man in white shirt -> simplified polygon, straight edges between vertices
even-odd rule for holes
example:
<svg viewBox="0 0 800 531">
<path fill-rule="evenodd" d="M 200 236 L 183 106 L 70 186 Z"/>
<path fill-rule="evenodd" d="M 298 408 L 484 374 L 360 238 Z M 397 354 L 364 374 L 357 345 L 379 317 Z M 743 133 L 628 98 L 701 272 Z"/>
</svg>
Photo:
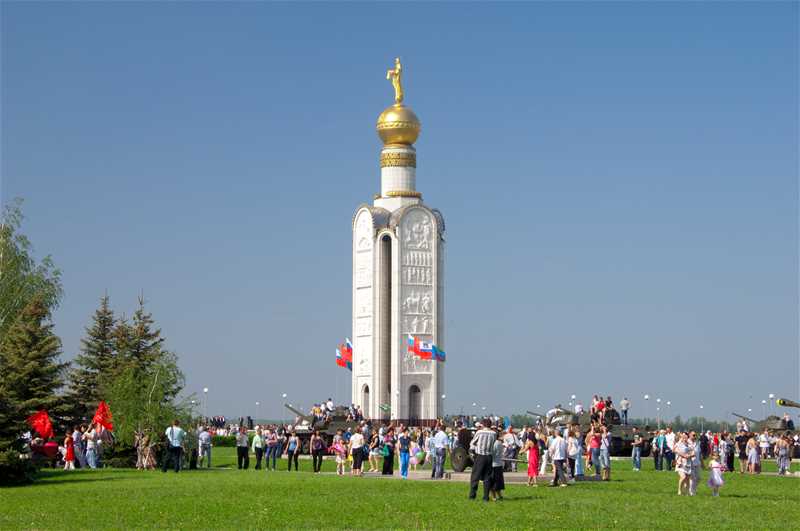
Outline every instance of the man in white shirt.
<svg viewBox="0 0 800 531">
<path fill-rule="evenodd" d="M 518 437 L 514 432 L 512 426 L 509 426 L 506 433 L 503 436 L 502 442 L 504 449 L 504 456 L 507 460 L 505 461 L 504 468 L 506 471 L 517 472 L 516 460 L 521 444 Z"/>
<path fill-rule="evenodd" d="M 204 426 L 198 436 L 198 444 L 200 451 L 200 460 L 199 465 L 202 469 L 203 461 L 207 459 L 207 468 L 211 468 L 211 435 L 208 431 L 207 427 Z"/>
<path fill-rule="evenodd" d="M 562 487 L 566 487 L 568 483 L 564 467 L 565 462 L 567 458 L 567 444 L 559 430 L 555 430 L 553 439 L 549 442 L 548 452 L 554 464 L 555 474 L 551 486 L 556 486 L 560 483 Z"/>
<path fill-rule="evenodd" d="M 626 397 L 624 397 L 620 404 L 621 418 L 623 425 L 627 425 L 628 421 L 628 411 L 631 405 L 630 400 Z"/>
<path fill-rule="evenodd" d="M 167 438 L 168 454 L 164 457 L 162 465 L 162 472 L 166 472 L 170 461 L 174 463 L 174 469 L 176 473 L 181 470 L 182 460 L 183 443 L 187 433 L 181 427 L 177 418 L 170 427 L 166 429 L 165 434 Z"/>
<path fill-rule="evenodd" d="M 583 413 L 584 411 L 584 407 L 583 409 L 582 403 L 578 402 L 575 405 L 575 410 L 574 408 L 575 414 L 579 415 Z"/>
<path fill-rule="evenodd" d="M 770 442 L 770 438 L 767 429 L 763 429 L 765 430 L 758 436 L 758 441 L 761 455 L 762 459 L 767 459 L 769 456 Z"/>
<path fill-rule="evenodd" d="M 473 465 L 470 480 L 470 484 L 469 499 L 476 499 L 478 483 L 483 480 L 484 488 L 483 500 L 488 502 L 491 485 L 492 465 L 492 456 L 495 443 L 498 435 L 492 430 L 479 423 L 475 425 L 480 428 L 474 435 L 470 443 L 470 449 L 473 454 Z"/>
<path fill-rule="evenodd" d="M 443 478 L 444 470 L 444 464 L 446 456 L 446 449 L 448 446 L 449 440 L 441 425 L 438 425 L 436 434 L 433 437 L 433 443 L 435 450 L 434 463 L 434 479 L 439 479 Z"/>
<path fill-rule="evenodd" d="M 676 440 L 675 433 L 673 432 L 671 427 L 667 427 L 665 436 L 666 442 L 666 449 L 663 457 L 665 464 L 666 470 L 671 471 L 673 467 L 674 456 Z"/>
</svg>

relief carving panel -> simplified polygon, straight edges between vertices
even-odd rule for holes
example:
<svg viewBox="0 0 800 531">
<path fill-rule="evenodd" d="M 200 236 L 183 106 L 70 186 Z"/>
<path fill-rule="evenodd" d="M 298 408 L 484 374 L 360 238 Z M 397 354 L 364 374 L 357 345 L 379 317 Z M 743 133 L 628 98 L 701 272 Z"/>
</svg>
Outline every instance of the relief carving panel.
<svg viewBox="0 0 800 531">
<path fill-rule="evenodd" d="M 434 268 L 435 222 L 430 214 L 420 209 L 411 209 L 400 222 L 401 260 L 402 267 L 400 273 L 401 288 L 400 307 L 400 325 L 404 343 L 403 370 L 407 373 L 431 373 L 433 361 L 420 359 L 413 354 L 407 352 L 406 340 L 409 333 L 423 341 L 432 341 L 434 329 Z"/>
</svg>

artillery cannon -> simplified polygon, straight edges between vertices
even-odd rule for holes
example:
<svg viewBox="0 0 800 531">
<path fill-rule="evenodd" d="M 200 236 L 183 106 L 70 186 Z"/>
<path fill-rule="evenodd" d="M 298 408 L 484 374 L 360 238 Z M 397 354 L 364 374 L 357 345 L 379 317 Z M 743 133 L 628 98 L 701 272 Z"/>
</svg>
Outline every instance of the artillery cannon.
<svg viewBox="0 0 800 531">
<path fill-rule="evenodd" d="M 320 420 L 311 415 L 306 415 L 288 404 L 283 404 L 286 408 L 296 414 L 302 421 L 295 424 L 294 431 L 299 440 L 299 446 L 302 454 L 310 454 L 310 439 L 314 432 L 318 430 L 327 447 L 331 445 L 338 430 L 346 431 L 350 429 L 354 431 L 359 428 L 359 423 L 353 420 L 348 420 L 349 412 L 347 408 L 342 406 L 337 406 L 324 420 Z"/>
</svg>

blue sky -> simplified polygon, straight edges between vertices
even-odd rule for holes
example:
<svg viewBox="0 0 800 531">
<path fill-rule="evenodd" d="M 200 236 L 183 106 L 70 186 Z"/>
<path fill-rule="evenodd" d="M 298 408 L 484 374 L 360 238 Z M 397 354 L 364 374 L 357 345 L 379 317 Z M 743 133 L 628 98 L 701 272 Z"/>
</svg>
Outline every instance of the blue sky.
<svg viewBox="0 0 800 531">
<path fill-rule="evenodd" d="M 243 414 L 282 415 L 280 394 L 303 406 L 333 394 L 345 401 L 349 395 L 349 375 L 333 364 L 333 347 L 350 333 L 350 226 L 353 210 L 380 189 L 375 117 L 393 100 L 385 74 L 397 54 L 403 58 L 407 100 L 424 123 L 418 149 L 418 184 L 427 204 L 441 209 L 447 221 L 447 411 L 470 410 L 473 401 L 503 414 L 597 393 L 631 397 L 635 414 L 644 414 L 643 393 L 672 401 L 672 414 L 722 416 L 752 408 L 757 415 L 768 392 L 797 399 L 800 392 L 798 337 L 798 3 L 535 3 L 521 4 L 19 3 L 2 3 L 2 200 L 25 197 L 26 231 L 41 254 L 50 253 L 64 272 L 65 299 L 54 317 L 67 357 L 72 357 L 99 297 L 107 290 L 116 311 L 130 314 L 141 291 L 187 374 L 188 391 L 210 387 L 210 413 Z"/>
</svg>

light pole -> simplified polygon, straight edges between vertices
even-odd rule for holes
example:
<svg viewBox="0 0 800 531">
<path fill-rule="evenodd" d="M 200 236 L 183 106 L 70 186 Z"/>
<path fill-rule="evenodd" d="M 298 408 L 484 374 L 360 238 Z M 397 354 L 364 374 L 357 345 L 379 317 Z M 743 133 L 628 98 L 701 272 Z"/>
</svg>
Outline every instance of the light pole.
<svg viewBox="0 0 800 531">
<path fill-rule="evenodd" d="M 286 394 L 288 393 L 282 393 L 281 397 L 284 402 L 286 400 L 288 395 Z M 281 406 L 282 408 L 282 403 Z M 285 416 L 284 419 L 285 421 Z"/>
<path fill-rule="evenodd" d="M 660 429 L 660 425 L 661 419 L 660 410 L 661 398 L 656 398 L 657 408 L 656 406 L 657 416 L 657 424 L 659 429 Z"/>
<path fill-rule="evenodd" d="M 441 396 L 442 402 L 442 410 L 441 415 L 443 419 L 446 416 L 445 411 L 445 404 L 446 394 L 442 394 Z"/>
<path fill-rule="evenodd" d="M 209 391 L 208 387 L 204 387 L 203 389 L 204 397 L 204 415 L 208 420 L 208 391 Z"/>
<path fill-rule="evenodd" d="M 763 398 L 761 402 L 762 404 L 762 412 L 764 417 L 766 418 L 766 405 L 767 401 L 764 399 Z"/>
<path fill-rule="evenodd" d="M 770 411 L 772 411 L 773 410 L 775 395 L 774 393 L 769 393 L 768 398 L 769 396 L 770 406 Z"/>
<path fill-rule="evenodd" d="M 701 432 L 705 431 L 704 430 L 704 416 L 702 415 L 704 407 L 701 403 L 699 407 L 701 411 L 701 418 L 700 416 L 701 424 Z"/>
<path fill-rule="evenodd" d="M 645 425 L 647 425 L 647 419 L 649 416 L 649 394 L 645 394 L 643 397 L 645 401 L 645 411 L 646 409 L 645 418 Z"/>
<path fill-rule="evenodd" d="M 257 401 L 255 403 L 257 409 L 256 413 L 256 423 L 258 423 L 258 419 L 260 416 L 260 403 L 261 402 Z"/>
<path fill-rule="evenodd" d="M 668 411 L 670 411 L 671 403 L 671 401 L 666 401 L 666 405 L 668 409 Z M 668 416 L 668 419 L 671 419 L 671 416 Z"/>
</svg>

